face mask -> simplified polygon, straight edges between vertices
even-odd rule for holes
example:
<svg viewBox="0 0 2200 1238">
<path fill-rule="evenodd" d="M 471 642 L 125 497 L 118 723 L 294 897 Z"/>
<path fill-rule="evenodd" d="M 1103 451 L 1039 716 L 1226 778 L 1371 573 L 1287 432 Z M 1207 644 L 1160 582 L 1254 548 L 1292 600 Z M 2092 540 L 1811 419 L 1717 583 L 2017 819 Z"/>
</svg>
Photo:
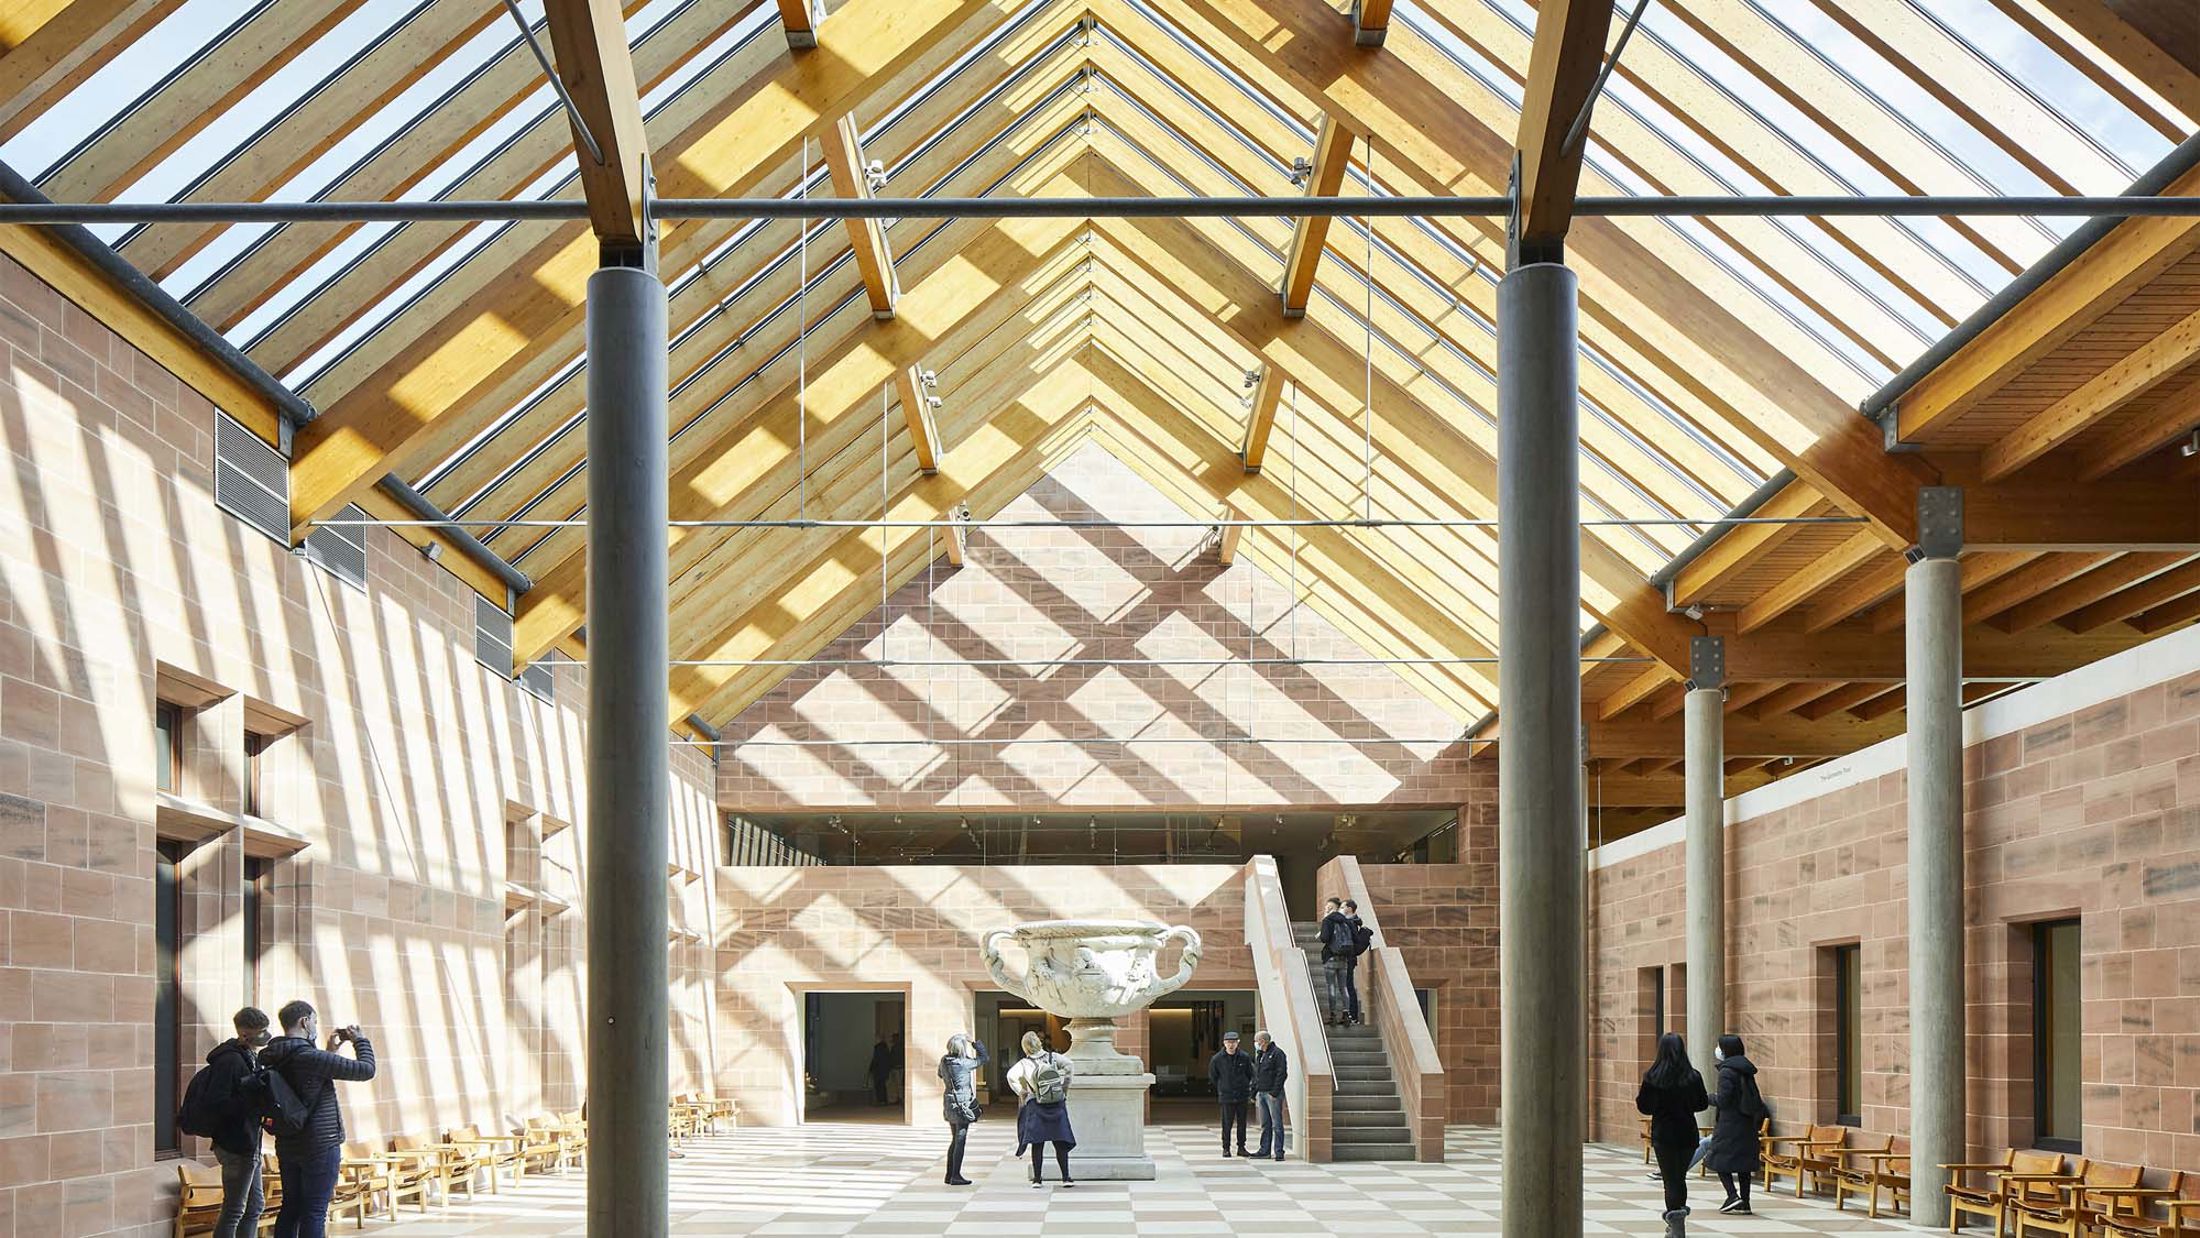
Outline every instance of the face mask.
<svg viewBox="0 0 2200 1238">
<path fill-rule="evenodd" d="M 1722 1048 L 1715 1048 L 1714 1052 L 1715 1060 L 1720 1061 L 1725 1060 L 1726 1056 Z"/>
</svg>

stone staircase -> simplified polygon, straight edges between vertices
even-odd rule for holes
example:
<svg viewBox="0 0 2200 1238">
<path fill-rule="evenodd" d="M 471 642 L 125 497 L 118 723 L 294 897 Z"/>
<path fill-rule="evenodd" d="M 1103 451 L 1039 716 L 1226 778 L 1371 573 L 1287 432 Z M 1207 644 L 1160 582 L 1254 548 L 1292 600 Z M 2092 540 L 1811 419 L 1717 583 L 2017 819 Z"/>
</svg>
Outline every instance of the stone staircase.
<svg viewBox="0 0 2200 1238">
<path fill-rule="evenodd" d="M 1414 1161 L 1416 1154 L 1390 1061 L 1379 1032 L 1370 1022 L 1350 1027 L 1331 1024 L 1324 1027 L 1334 1072 L 1335 1090 L 1332 1102 L 1331 1154 L 1335 1161 Z M 1293 922 L 1294 940 L 1305 954 L 1314 992 L 1326 1022 L 1338 1016 L 1329 1006 L 1316 923 Z M 1361 992 L 1365 1018 L 1367 993 Z"/>
</svg>

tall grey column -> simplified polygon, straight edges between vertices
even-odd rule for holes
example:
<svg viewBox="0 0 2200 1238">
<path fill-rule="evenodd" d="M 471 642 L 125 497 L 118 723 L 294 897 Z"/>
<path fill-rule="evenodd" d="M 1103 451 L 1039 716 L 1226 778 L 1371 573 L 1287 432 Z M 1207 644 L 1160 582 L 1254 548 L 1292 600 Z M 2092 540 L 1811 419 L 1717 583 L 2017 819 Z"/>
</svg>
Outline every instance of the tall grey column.
<svg viewBox="0 0 2200 1238">
<path fill-rule="evenodd" d="M 1961 491 L 1931 487 L 1920 494 L 1920 556 L 1907 569 L 1905 622 L 1908 795 L 1908 930 L 1911 1126 L 1915 1221 L 1932 1227 L 1944 1224 L 1948 1211 L 1938 1164 L 1967 1162 L 1964 949 L 1964 814 L 1961 694 L 1962 663 Z"/>
<path fill-rule="evenodd" d="M 1583 1232 L 1582 1137 L 1585 1119 L 1582 942 L 1579 642 L 1580 621 L 1576 276 L 1561 264 L 1535 263 L 1516 267 L 1502 280 L 1498 295 L 1498 472 L 1500 703 L 1500 893 L 1503 1159 L 1502 1232 L 1515 1238 L 1570 1238 Z"/>
<path fill-rule="evenodd" d="M 668 910 L 667 303 L 664 286 L 652 270 L 605 266 L 589 278 L 587 308 L 589 811 L 585 881 L 588 960 L 588 1233 L 597 1238 L 657 1238 L 668 1233 Z"/>
<path fill-rule="evenodd" d="M 1723 794 L 1724 646 L 1720 637 L 1703 637 L 1692 641 L 1690 680 L 1684 702 L 1685 865 L 1686 869 L 1686 1008 L 1690 1057 L 1707 1083 L 1715 1079 L 1714 1047 L 1718 1036 L 1727 1030 L 1724 1006 L 1726 941 L 1724 798 Z"/>
</svg>

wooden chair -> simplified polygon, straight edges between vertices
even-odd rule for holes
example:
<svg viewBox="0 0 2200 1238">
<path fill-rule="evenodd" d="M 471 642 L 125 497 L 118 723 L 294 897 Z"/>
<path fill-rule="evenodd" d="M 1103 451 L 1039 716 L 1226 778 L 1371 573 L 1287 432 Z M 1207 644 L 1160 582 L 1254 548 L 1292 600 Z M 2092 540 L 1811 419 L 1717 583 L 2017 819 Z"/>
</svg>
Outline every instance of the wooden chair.
<svg viewBox="0 0 2200 1238">
<path fill-rule="evenodd" d="M 1762 1160 L 1765 1190 L 1772 1190 L 1776 1176 L 1792 1176 L 1796 1182 L 1795 1194 L 1798 1199 L 1804 1194 L 1806 1178 L 1815 1173 L 1823 1177 L 1830 1174 L 1837 1159 L 1828 1154 L 1846 1144 L 1850 1129 L 1844 1126 L 1812 1124 L 1802 1136 L 1763 1136 L 1761 1142 L 1763 1147 Z M 1785 1144 L 1795 1144 L 1793 1152 L 1779 1150 Z"/>
<path fill-rule="evenodd" d="M 564 1147 L 556 1120 L 548 1115 L 538 1115 L 526 1119 L 521 1135 L 520 1164 L 522 1173 L 555 1173 L 563 1169 Z"/>
<path fill-rule="evenodd" d="M 2012 1201 L 2011 1213 L 2015 1238 L 2034 1233 L 2060 1234 L 2068 1238 L 2081 1238 L 2099 1225 L 2103 1216 L 2129 1207 L 2118 1202 L 2122 1193 L 2141 1191 L 2142 1167 L 2093 1161 L 2077 1182 L 2065 1180 L 2052 1183 L 2054 1194 L 2051 1199 L 2027 1198 Z"/>
<path fill-rule="evenodd" d="M 588 1143 L 586 1122 L 581 1110 L 563 1111 L 555 1115 L 563 1154 L 569 1164 L 584 1167 Z"/>
<path fill-rule="evenodd" d="M 445 1180 L 445 1153 L 442 1147 L 420 1137 L 401 1135 L 394 1138 L 390 1150 L 381 1155 L 391 1163 L 393 1212 L 407 1198 L 415 1199 L 424 1215 Z M 447 1191 L 442 1198 L 448 1200 Z"/>
<path fill-rule="evenodd" d="M 184 1160 L 177 1163 L 180 1192 L 174 1228 L 174 1238 L 191 1238 L 196 1235 L 211 1234 L 220 1214 L 223 1202 L 222 1170 L 216 1166 L 207 1166 L 195 1161 Z"/>
<path fill-rule="evenodd" d="M 2006 1150 L 2000 1163 L 1958 1163 L 1939 1166 L 1950 1175 L 1942 1190 L 1950 1199 L 1950 1233 L 1958 1231 L 1966 1216 L 1988 1218 L 1993 1221 L 1997 1238 L 2006 1233 L 2009 1178 L 2013 1175 L 2029 1180 L 2038 1175 L 2059 1175 L 2065 1172 L 2064 1157 L 2056 1152 Z M 1971 1174 L 1984 1175 L 1984 1185 L 1974 1183 Z"/>
<path fill-rule="evenodd" d="M 2200 1238 L 2200 1171 L 2166 1171 L 2170 1192 L 2137 1199 L 2138 1207 L 2131 1213 L 2103 1218 L 2103 1238 Z"/>
<path fill-rule="evenodd" d="M 277 1154 L 267 1152 L 263 1157 L 262 1172 L 265 1207 L 260 1224 L 262 1230 L 272 1231 L 282 1204 L 280 1164 Z M 354 1187 L 344 1182 L 341 1172 L 332 1196 L 327 1216 L 339 1221 L 347 1212 L 354 1216 L 355 1228 L 364 1229 L 367 1209 L 365 1197 Z"/>
<path fill-rule="evenodd" d="M 1873 1218 L 1880 1217 L 1880 1196 L 1883 1190 L 1888 1194 L 1890 1208 L 1907 1212 L 1910 1189 L 1909 1139 L 1893 1136 L 1885 1147 L 1877 1150 L 1861 1147 L 1843 1150 L 1841 1162 L 1833 1170 L 1834 1201 L 1837 1211 L 1843 1209 L 1846 1194 L 1865 1193 L 1868 1199 L 1868 1215 Z"/>
<path fill-rule="evenodd" d="M 496 1192 L 496 1177 L 487 1147 L 478 1141 L 464 1145 L 446 1138 L 436 1145 L 444 1151 L 444 1187 L 446 1203 L 451 1200 L 454 1192 L 463 1189 L 471 1200 L 478 1197 L 478 1180 L 486 1172 L 492 1193 Z"/>
<path fill-rule="evenodd" d="M 522 1136 L 506 1134 L 502 1135 L 481 1133 L 475 1125 L 446 1131 L 445 1142 L 467 1152 L 487 1174 L 491 1193 L 499 1193 L 498 1173 L 509 1168 L 516 1183 L 520 1175 Z"/>
<path fill-rule="evenodd" d="M 397 1211 L 394 1191 L 395 1161 L 378 1153 L 373 1143 L 356 1141 L 342 1144 L 339 1171 L 340 1181 L 348 1181 L 360 1195 L 363 1211 L 368 1214 L 379 1215 L 386 1212 L 394 1217 Z"/>
</svg>

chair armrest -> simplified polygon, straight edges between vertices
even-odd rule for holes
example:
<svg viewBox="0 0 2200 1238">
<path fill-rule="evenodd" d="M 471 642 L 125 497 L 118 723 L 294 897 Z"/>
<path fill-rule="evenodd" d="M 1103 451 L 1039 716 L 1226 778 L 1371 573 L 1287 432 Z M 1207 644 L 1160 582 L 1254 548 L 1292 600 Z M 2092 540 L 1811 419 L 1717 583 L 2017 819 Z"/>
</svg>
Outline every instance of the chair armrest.
<svg viewBox="0 0 2200 1238">
<path fill-rule="evenodd" d="M 2006 1163 L 1943 1163 L 1937 1166 L 1942 1170 L 1957 1171 L 1970 1171 L 2004 1173 L 2010 1172 Z"/>
<path fill-rule="evenodd" d="M 2081 1176 L 2064 1173 L 2018 1173 L 2005 1171 L 1994 1176 L 2005 1182 L 2033 1182 L 2075 1184 L 2080 1184 L 2082 1180 Z"/>
<path fill-rule="evenodd" d="M 1760 1140 L 1768 1144 L 1774 1144 L 1790 1142 L 1809 1142 L 1808 1137 L 1803 1135 L 1776 1135 L 1766 1134 L 1759 1136 Z"/>
<path fill-rule="evenodd" d="M 2162 1206 L 2170 1215 L 2171 1220 L 2177 1219 L 2184 1211 L 2200 1211 L 2200 1199 L 2171 1199 L 2163 1202 Z"/>
</svg>

